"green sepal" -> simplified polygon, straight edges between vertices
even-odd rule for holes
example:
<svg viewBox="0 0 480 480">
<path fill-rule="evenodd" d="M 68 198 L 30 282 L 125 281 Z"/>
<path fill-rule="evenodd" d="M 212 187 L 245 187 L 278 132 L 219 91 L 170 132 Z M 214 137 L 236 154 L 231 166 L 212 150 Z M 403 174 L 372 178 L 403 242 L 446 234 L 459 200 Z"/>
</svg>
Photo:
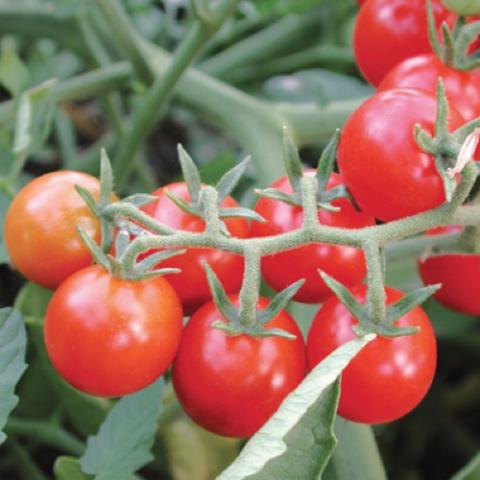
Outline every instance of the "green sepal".
<svg viewBox="0 0 480 480">
<path fill-rule="evenodd" d="M 232 323 L 227 323 L 223 321 L 217 320 L 212 323 L 212 327 L 220 330 L 231 336 L 235 336 L 246 335 L 254 337 L 268 337 L 275 336 L 283 338 L 290 340 L 295 340 L 296 336 L 284 330 L 276 328 L 270 328 L 249 327 L 238 324 Z"/>
<path fill-rule="evenodd" d="M 258 195 L 262 197 L 269 198 L 275 200 L 277 200 L 292 206 L 301 206 L 301 200 L 300 195 L 296 194 L 288 194 L 279 190 L 275 188 L 267 188 L 263 189 L 255 189 L 254 192 Z"/>
<path fill-rule="evenodd" d="M 420 329 L 417 327 L 399 327 L 391 325 L 383 324 L 376 324 L 372 322 L 365 321 L 353 326 L 352 329 L 357 336 L 361 337 L 369 333 L 375 333 L 380 336 L 387 337 L 394 337 L 410 335 L 418 333 Z"/>
<path fill-rule="evenodd" d="M 158 199 L 158 197 L 154 195 L 152 195 L 140 193 L 141 194 L 134 194 L 124 198 L 119 202 L 123 203 L 127 203 L 133 205 L 137 207 L 140 207 L 151 203 Z"/>
<path fill-rule="evenodd" d="M 196 203 L 189 203 L 179 197 L 175 194 L 170 191 L 166 188 L 164 190 L 165 195 L 182 210 L 187 213 L 202 218 L 201 212 Z"/>
<path fill-rule="evenodd" d="M 75 188 L 77 192 L 85 202 L 94 215 L 98 217 L 100 217 L 100 212 L 97 204 L 96 201 L 90 191 L 81 186 L 75 184 Z"/>
<path fill-rule="evenodd" d="M 143 274 L 150 271 L 150 270 L 158 265 L 163 261 L 172 257 L 185 254 L 187 250 L 185 248 L 181 250 L 163 250 L 149 255 L 144 259 L 139 262 L 135 264 L 135 272 L 138 274 Z"/>
<path fill-rule="evenodd" d="M 106 269 L 110 271 L 110 262 L 107 256 L 99 246 L 95 242 L 92 238 L 88 236 L 84 230 L 80 227 L 76 225 L 76 229 L 83 242 L 89 251 L 96 262 Z"/>
<path fill-rule="evenodd" d="M 140 280 L 145 280 L 156 277 L 171 274 L 176 274 L 181 273 L 181 270 L 177 268 L 159 268 L 161 269 L 156 269 L 152 271 L 141 273 L 137 273 L 133 275 L 129 275 L 127 278 L 131 280 L 139 281 Z"/>
<path fill-rule="evenodd" d="M 186 151 L 180 143 L 177 148 L 177 149 L 182 172 L 192 201 L 194 203 L 198 202 L 200 192 L 201 188 L 201 181 L 198 169 L 190 156 Z"/>
<path fill-rule="evenodd" d="M 438 58 L 442 58 L 442 46 L 438 34 L 436 26 L 435 19 L 432 6 L 431 4 L 431 0 L 427 0 L 426 4 L 427 10 L 428 37 L 433 51 Z"/>
<path fill-rule="evenodd" d="M 437 112 L 435 122 L 435 130 L 434 128 L 435 137 L 439 138 L 443 138 L 449 134 L 448 125 L 449 110 L 448 105 L 448 101 L 446 95 L 443 79 L 439 76 L 437 83 L 436 98 L 437 108 Z"/>
<path fill-rule="evenodd" d="M 337 151 L 338 145 L 340 138 L 340 129 L 336 129 L 333 136 L 324 149 L 322 153 L 318 162 L 316 173 L 317 182 L 318 188 L 318 192 L 325 192 L 328 181 L 333 170 L 335 165 Z M 324 200 L 323 196 L 321 200 Z"/>
<path fill-rule="evenodd" d="M 118 227 L 127 231 L 130 235 L 137 236 L 146 235 L 144 234 L 150 233 L 149 231 L 135 223 L 127 220 L 122 219 L 121 221 L 117 222 L 117 227 Z"/>
<path fill-rule="evenodd" d="M 393 304 L 387 306 L 386 318 L 388 323 L 392 324 L 401 317 L 410 311 L 416 306 L 421 304 L 425 301 L 441 287 L 441 284 L 435 284 L 422 288 L 416 289 L 410 292 Z"/>
<path fill-rule="evenodd" d="M 293 191 L 298 193 L 300 188 L 300 180 L 303 176 L 303 169 L 298 151 L 294 144 L 292 139 L 288 133 L 288 131 L 285 127 L 283 130 L 283 151 L 284 161 L 288 178 L 292 187 Z"/>
<path fill-rule="evenodd" d="M 217 202 L 219 206 L 224 201 L 226 197 L 230 195 L 244 174 L 247 167 L 252 157 L 248 156 L 246 158 L 234 167 L 225 173 L 216 184 L 216 189 L 218 193 L 218 200 Z"/>
<path fill-rule="evenodd" d="M 357 301 L 351 293 L 345 286 L 329 275 L 325 271 L 317 270 L 322 279 L 329 288 L 339 299 L 345 306 L 353 316 L 359 320 L 359 323 L 365 316 L 365 306 L 357 302 Z"/>
<path fill-rule="evenodd" d="M 435 143 L 433 137 L 429 134 L 417 123 L 414 128 L 414 137 L 417 144 L 421 150 L 434 156 L 436 150 Z"/>
<path fill-rule="evenodd" d="M 230 301 L 223 287 L 216 274 L 207 262 L 205 262 L 204 266 L 209 287 L 212 294 L 213 301 L 224 318 L 230 323 L 239 324 L 239 312 L 238 308 L 234 307 Z"/>
<path fill-rule="evenodd" d="M 130 236 L 129 232 L 124 229 L 120 229 L 117 234 L 115 240 L 115 252 L 117 259 L 121 259 L 123 256 L 130 243 Z"/>
<path fill-rule="evenodd" d="M 267 323 L 277 316 L 282 309 L 286 306 L 302 286 L 305 282 L 305 279 L 300 279 L 283 290 L 275 295 L 268 306 L 268 307 L 262 310 L 258 311 L 256 317 L 258 322 L 263 325 Z"/>
<path fill-rule="evenodd" d="M 441 178 L 445 195 L 446 201 L 450 202 L 456 189 L 457 185 L 455 178 L 447 174 L 447 168 L 448 168 L 445 164 L 445 158 L 441 156 L 437 156 L 435 159 L 435 163 L 437 171 Z"/>
<path fill-rule="evenodd" d="M 113 173 L 110 160 L 107 153 L 105 149 L 101 149 L 100 174 L 100 199 L 99 204 L 103 207 L 110 203 L 112 193 L 114 188 Z"/>
<path fill-rule="evenodd" d="M 468 50 L 473 41 L 480 35 L 480 21 L 476 21 L 471 23 L 464 23 L 459 32 L 456 42 L 456 49 L 460 54 L 458 60 L 461 61 L 459 66 L 464 70 L 472 70 L 480 65 L 480 60 L 472 55 L 468 55 Z"/>
<path fill-rule="evenodd" d="M 232 207 L 230 208 L 221 208 L 218 210 L 219 218 L 228 218 L 235 217 L 246 218 L 255 221 L 264 223 L 267 220 L 259 214 L 253 210 L 243 207 Z"/>
</svg>

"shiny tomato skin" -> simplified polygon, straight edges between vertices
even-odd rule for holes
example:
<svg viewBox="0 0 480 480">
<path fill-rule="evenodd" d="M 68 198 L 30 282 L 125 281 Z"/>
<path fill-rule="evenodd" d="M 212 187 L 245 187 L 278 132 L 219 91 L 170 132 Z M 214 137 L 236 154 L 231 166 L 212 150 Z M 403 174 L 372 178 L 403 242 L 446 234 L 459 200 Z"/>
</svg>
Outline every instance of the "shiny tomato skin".
<svg viewBox="0 0 480 480">
<path fill-rule="evenodd" d="M 389 70 L 405 59 L 424 53 L 431 53 L 432 51 L 428 38 L 427 27 L 426 0 L 368 0 L 363 5 L 359 12 L 356 22 L 354 34 L 354 50 L 356 61 L 365 78 L 374 86 L 378 85 Z M 452 24 L 452 15 L 442 4 L 440 0 L 433 0 L 432 5 L 434 9 L 437 27 L 445 20 Z"/>
<path fill-rule="evenodd" d="M 242 438 L 253 435 L 277 409 L 282 401 L 302 380 L 306 374 L 306 360 L 305 345 L 301 332 L 292 317 L 284 309 L 266 325 L 270 328 L 280 328 L 297 335 L 295 340 L 273 337 L 256 338 L 245 335 L 231 336 L 211 325 L 216 320 L 225 321 L 212 301 L 197 310 L 186 325 L 179 350 L 173 365 L 172 376 L 173 384 L 179 400 L 188 415 L 197 423 L 209 431 L 226 436 Z M 262 309 L 269 303 L 267 299 L 260 298 L 258 305 Z M 238 302 L 237 297 L 231 296 Z"/>
<path fill-rule="evenodd" d="M 182 308 L 176 293 L 166 280 L 161 277 L 133 281 L 115 277 L 100 266 L 96 265 L 82 269 L 67 279 L 55 292 L 48 306 L 44 327 L 45 345 L 52 363 L 64 379 L 78 389 L 89 394 L 105 397 L 122 396 L 144 388 L 161 376 L 171 363 L 179 345 L 182 331 Z"/>
<path fill-rule="evenodd" d="M 418 265 L 421 278 L 425 285 L 432 284 L 441 283 L 442 287 L 434 294 L 434 298 L 441 304 L 458 312 L 469 315 L 480 316 L 480 286 L 479 282 L 480 274 L 480 254 L 461 254 L 457 253 L 453 254 L 449 253 L 429 256 L 419 260 Z"/>
<path fill-rule="evenodd" d="M 186 314 L 191 314 L 200 306 L 210 300 L 211 296 L 203 265 L 207 261 L 219 278 L 223 286 L 228 293 L 238 291 L 241 285 L 244 266 L 242 256 L 218 250 L 202 248 L 190 248 L 187 253 L 162 262 L 161 267 L 180 268 L 182 273 L 168 275 L 165 277 L 171 284 L 179 296 Z M 159 199 L 141 208 L 158 221 L 176 229 L 193 232 L 202 232 L 205 227 L 204 221 L 198 217 L 189 214 L 183 211 L 166 196 L 165 191 L 168 190 L 185 200 L 190 200 L 186 184 L 182 182 L 167 185 L 151 193 Z M 237 218 L 223 219 L 229 231 L 233 237 L 246 238 L 248 234 L 248 225 L 245 219 Z M 234 207 L 239 206 L 232 197 L 227 197 L 221 207 Z"/>
<path fill-rule="evenodd" d="M 437 207 L 445 201 L 445 196 L 442 181 L 436 169 L 434 157 L 420 150 L 414 138 L 414 128 L 417 123 L 429 133 L 433 134 L 436 112 L 436 98 L 429 93 L 411 89 L 395 89 L 377 93 L 366 101 L 349 117 L 342 131 L 338 153 L 339 169 L 350 191 L 362 210 L 384 221 L 399 219 Z M 449 123 L 450 130 L 454 130 L 463 124 L 462 116 L 450 106 Z"/>
<path fill-rule="evenodd" d="M 420 403 L 431 385 L 436 370 L 436 342 L 434 333 L 427 314 L 418 306 L 394 323 L 398 326 L 420 326 L 420 331 L 413 335 L 390 338 L 378 337 L 360 351 L 343 372 L 341 382 L 341 394 L 338 413 L 346 419 L 362 423 L 375 424 L 393 421 L 407 414 Z M 313 321 L 307 340 L 307 354 L 309 367 L 312 368 L 339 346 L 356 337 L 351 327 L 358 322 L 336 297 L 331 297 L 320 309 Z M 386 287 L 388 305 L 403 297 L 403 293 L 392 288 Z M 352 292 L 357 300 L 365 302 L 367 286 L 361 285 L 354 288 Z"/>
<path fill-rule="evenodd" d="M 445 65 L 433 54 L 426 54 L 407 59 L 399 64 L 390 71 L 379 85 L 379 91 L 401 88 L 411 88 L 424 90 L 435 96 L 439 77 L 443 78 L 449 104 L 454 106 L 466 122 L 480 116 L 480 75 L 480 71 L 459 71 Z"/>
<path fill-rule="evenodd" d="M 301 278 L 307 280 L 294 297 L 297 301 L 309 303 L 319 303 L 332 294 L 325 284 L 317 272 L 319 268 L 346 285 L 354 285 L 362 281 L 366 272 L 363 250 L 348 246 L 319 244 L 305 246 L 268 256 L 262 257 L 262 273 L 269 285 L 276 290 L 280 291 Z M 264 223 L 253 223 L 251 229 L 251 237 L 262 237 L 280 234 L 299 228 L 303 222 L 303 211 L 301 207 L 292 206 L 282 202 L 266 198 L 260 198 L 254 209 L 268 221 Z M 325 210 L 319 210 L 318 217 L 321 224 L 331 226 L 349 228 L 360 228 L 374 224 L 374 217 L 357 211 L 346 198 L 333 201 L 334 205 L 341 208 L 341 212 L 329 212 Z M 292 190 L 287 177 L 282 177 L 273 183 L 272 187 L 291 194 Z M 342 183 L 342 177 L 334 172 L 329 179 L 328 188 L 332 188 Z M 314 170 L 308 170 L 307 175 L 314 175 Z"/>
<path fill-rule="evenodd" d="M 75 189 L 76 184 L 90 191 L 94 196 L 98 197 L 100 187 L 98 179 L 84 173 L 72 171 L 57 171 L 36 178 L 20 190 L 9 207 L 6 215 L 4 231 L 7 250 L 14 265 L 28 279 L 47 288 L 55 288 L 71 274 L 91 264 L 91 256 L 75 229 L 77 225 L 83 228 L 86 233 L 98 243 L 101 235 L 99 222 Z"/>
</svg>

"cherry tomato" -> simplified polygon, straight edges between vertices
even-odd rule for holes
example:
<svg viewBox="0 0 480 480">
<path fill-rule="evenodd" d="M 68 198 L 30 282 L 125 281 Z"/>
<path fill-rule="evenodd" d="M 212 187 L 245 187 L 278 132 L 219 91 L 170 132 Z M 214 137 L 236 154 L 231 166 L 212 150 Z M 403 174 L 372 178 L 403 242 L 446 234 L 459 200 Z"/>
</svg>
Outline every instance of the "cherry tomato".
<svg viewBox="0 0 480 480">
<path fill-rule="evenodd" d="M 232 336 L 211 326 L 213 322 L 224 319 L 212 301 L 199 308 L 187 323 L 178 353 L 174 361 L 172 374 L 173 384 L 179 400 L 187 413 L 193 420 L 206 429 L 221 435 L 241 438 L 254 434 L 277 409 L 282 401 L 302 380 L 306 374 L 306 357 L 304 340 L 300 331 L 292 317 L 284 310 L 267 324 L 267 328 L 281 328 L 297 336 L 295 340 L 276 337 L 253 338 L 247 335 Z M 258 304 L 260 308 L 265 308 L 269 303 L 267 299 L 260 298 Z M 237 297 L 231 296 L 238 302 Z"/>
<path fill-rule="evenodd" d="M 426 90 L 432 94 L 436 93 L 439 76 L 443 79 L 449 103 L 454 106 L 466 121 L 470 121 L 480 115 L 480 74 L 479 70 L 471 71 L 459 71 L 445 65 L 433 54 L 427 54 L 410 58 L 400 63 L 390 71 L 379 85 L 379 90 L 386 90 L 398 88 L 410 88 Z"/>
<path fill-rule="evenodd" d="M 434 332 L 427 316 L 423 310 L 417 306 L 394 323 L 398 326 L 415 326 L 421 329 L 418 333 L 409 336 L 393 337 L 378 337 L 360 351 L 343 372 L 341 380 L 341 394 L 338 411 L 339 415 L 353 421 L 371 424 L 390 422 L 403 416 L 412 410 L 423 398 L 431 385 L 436 367 L 436 342 Z M 307 354 L 309 366 L 311 369 L 339 346 L 356 337 L 351 327 L 358 323 L 337 297 L 331 297 L 320 309 L 313 321 L 307 340 Z M 392 288 L 386 287 L 387 304 L 393 303 L 403 297 L 403 293 Z M 367 286 L 361 285 L 351 290 L 357 301 L 365 302 Z"/>
<path fill-rule="evenodd" d="M 480 14 L 480 0 L 442 0 L 446 7 L 460 15 L 469 15 Z"/>
<path fill-rule="evenodd" d="M 59 171 L 43 175 L 30 182 L 16 195 L 7 212 L 4 227 L 6 247 L 13 263 L 23 275 L 33 282 L 48 288 L 55 288 L 71 274 L 91 264 L 91 255 L 80 238 L 75 228 L 78 224 L 96 242 L 100 241 L 100 225 L 98 219 L 89 209 L 74 187 L 79 184 L 98 198 L 100 188 L 99 181 L 90 175 L 73 171 Z"/>
<path fill-rule="evenodd" d="M 319 303 L 332 293 L 318 274 L 318 269 L 323 270 L 346 285 L 354 285 L 362 281 L 366 272 L 363 251 L 354 247 L 322 244 L 315 244 L 301 247 L 262 258 L 262 273 L 269 285 L 277 291 L 281 290 L 303 277 L 307 280 L 294 297 L 298 301 L 310 303 Z M 251 235 L 261 237 L 284 233 L 301 227 L 303 220 L 303 209 L 273 199 L 261 198 L 254 209 L 268 221 L 264 223 L 259 222 L 252 224 Z M 359 228 L 374 224 L 374 217 L 355 210 L 350 201 L 344 198 L 333 201 L 333 205 L 341 207 L 340 212 L 330 212 L 323 210 L 319 210 L 318 217 L 321 224 L 330 226 L 350 228 Z M 287 193 L 293 193 L 287 177 L 282 177 L 271 186 Z M 333 173 L 329 179 L 328 188 L 332 188 L 342 183 L 342 179 L 340 175 Z M 314 175 L 314 170 L 305 172 L 309 175 Z"/>
<path fill-rule="evenodd" d="M 442 284 L 441 288 L 434 294 L 434 298 L 441 304 L 458 312 L 470 315 L 480 315 L 480 291 L 478 287 L 478 280 L 480 272 L 480 255 L 464 253 L 442 253 L 420 258 L 418 262 L 419 272 L 424 284 Z M 463 227 L 459 225 L 450 225 L 429 230 L 427 234 L 432 235 L 446 233 L 454 233 L 463 231 Z"/>
<path fill-rule="evenodd" d="M 201 248 L 192 248 L 185 254 L 162 262 L 162 267 L 180 268 L 182 272 L 178 274 L 167 275 L 166 277 L 176 291 L 180 298 L 186 314 L 191 314 L 200 306 L 211 298 L 203 266 L 206 261 L 216 273 L 227 292 L 234 292 L 239 290 L 243 275 L 243 258 L 238 255 L 217 250 Z M 167 197 L 165 193 L 166 189 L 185 200 L 190 200 L 186 184 L 182 182 L 170 184 L 151 193 L 159 199 L 141 208 L 158 221 L 176 229 L 194 232 L 202 232 L 206 225 L 202 219 L 184 212 Z M 229 232 L 235 237 L 244 238 L 248 236 L 248 225 L 244 218 L 229 218 L 224 220 Z M 232 197 L 227 197 L 221 207 L 234 207 L 239 206 Z"/>
<path fill-rule="evenodd" d="M 405 59 L 421 54 L 433 52 L 428 39 L 427 27 L 426 0 L 367 0 L 359 11 L 354 32 L 354 50 L 356 61 L 365 78 L 372 84 L 377 86 L 390 69 Z M 453 22 L 451 13 L 442 5 L 440 0 L 432 0 L 437 27 L 444 21 Z"/>
<path fill-rule="evenodd" d="M 338 153 L 339 167 L 347 186 L 362 209 L 383 221 L 398 219 L 434 208 L 445 201 L 445 195 L 442 180 L 436 169 L 434 157 L 420 150 L 414 138 L 414 128 L 417 123 L 429 133 L 433 134 L 436 111 L 436 98 L 426 92 L 409 89 L 395 89 L 377 93 L 361 105 L 348 119 L 342 132 Z M 462 125 L 463 119 L 454 108 L 450 107 L 449 127 L 452 131 Z"/>
<path fill-rule="evenodd" d="M 179 345 L 182 331 L 182 310 L 180 302 L 174 290 L 164 278 L 160 277 L 134 281 L 115 277 L 100 266 L 96 265 L 82 269 L 67 279 L 55 292 L 48 306 L 44 325 L 45 343 L 50 359 L 62 377 L 78 389 L 93 395 L 109 397 L 122 396 L 144 388 L 160 376 L 171 363 Z"/>
</svg>

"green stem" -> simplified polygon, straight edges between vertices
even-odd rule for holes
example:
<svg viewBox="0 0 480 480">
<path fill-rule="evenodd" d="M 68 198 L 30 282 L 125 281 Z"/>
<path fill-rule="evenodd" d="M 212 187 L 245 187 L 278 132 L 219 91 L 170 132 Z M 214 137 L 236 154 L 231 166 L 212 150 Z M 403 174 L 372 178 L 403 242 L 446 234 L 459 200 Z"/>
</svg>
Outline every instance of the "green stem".
<svg viewBox="0 0 480 480">
<path fill-rule="evenodd" d="M 48 479 L 39 468 L 35 463 L 31 457 L 27 449 L 20 445 L 17 441 L 13 440 L 9 440 L 9 447 L 12 454 L 16 459 L 16 464 L 21 472 L 22 477 L 26 480 L 48 480 Z"/>
<path fill-rule="evenodd" d="M 245 269 L 242 286 L 240 292 L 240 323 L 243 325 L 255 325 L 256 321 L 256 315 L 258 298 L 258 294 L 260 287 L 261 269 L 260 265 L 261 255 L 256 245 L 252 245 L 244 250 Z"/>
<path fill-rule="evenodd" d="M 35 440 L 41 443 L 75 456 L 81 456 L 85 450 L 85 446 L 82 442 L 60 427 L 43 421 L 33 420 L 27 420 L 15 417 L 10 417 L 4 431 L 10 436 L 19 436 Z"/>
<path fill-rule="evenodd" d="M 368 285 L 367 300 L 367 310 L 369 319 L 375 323 L 380 323 L 384 321 L 386 314 L 386 298 L 384 284 L 383 268 L 381 258 L 379 246 L 375 240 L 368 239 L 364 244 L 363 248 L 364 250 L 367 268 L 367 281 Z"/>
</svg>

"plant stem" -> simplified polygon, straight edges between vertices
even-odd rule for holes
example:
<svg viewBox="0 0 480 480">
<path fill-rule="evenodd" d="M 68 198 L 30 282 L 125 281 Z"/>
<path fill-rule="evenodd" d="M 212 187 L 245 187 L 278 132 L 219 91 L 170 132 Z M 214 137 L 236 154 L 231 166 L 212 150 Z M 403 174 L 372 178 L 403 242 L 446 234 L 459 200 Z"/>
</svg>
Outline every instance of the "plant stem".
<svg viewBox="0 0 480 480">
<path fill-rule="evenodd" d="M 4 431 L 10 436 L 20 436 L 28 438 L 50 446 L 54 448 L 75 456 L 81 456 L 85 450 L 85 446 L 82 442 L 60 427 L 43 421 L 33 420 L 27 420 L 15 417 L 10 417 Z"/>
<path fill-rule="evenodd" d="M 35 463 L 31 457 L 27 449 L 22 446 L 16 441 L 10 439 L 8 444 L 11 452 L 14 457 L 16 457 L 16 465 L 20 468 L 22 477 L 27 480 L 48 480 L 48 479 L 39 468 Z"/>
<path fill-rule="evenodd" d="M 364 250 L 367 268 L 367 281 L 368 285 L 367 300 L 367 310 L 369 319 L 375 323 L 380 323 L 384 321 L 386 313 L 386 298 L 384 284 L 383 271 L 379 245 L 375 240 L 368 239 L 364 244 L 363 248 Z"/>
<path fill-rule="evenodd" d="M 240 292 L 240 323 L 243 325 L 255 325 L 258 298 L 258 294 L 260 286 L 261 269 L 260 264 L 261 255 L 256 245 L 252 245 L 244 250 L 245 269 L 242 286 Z"/>
</svg>

